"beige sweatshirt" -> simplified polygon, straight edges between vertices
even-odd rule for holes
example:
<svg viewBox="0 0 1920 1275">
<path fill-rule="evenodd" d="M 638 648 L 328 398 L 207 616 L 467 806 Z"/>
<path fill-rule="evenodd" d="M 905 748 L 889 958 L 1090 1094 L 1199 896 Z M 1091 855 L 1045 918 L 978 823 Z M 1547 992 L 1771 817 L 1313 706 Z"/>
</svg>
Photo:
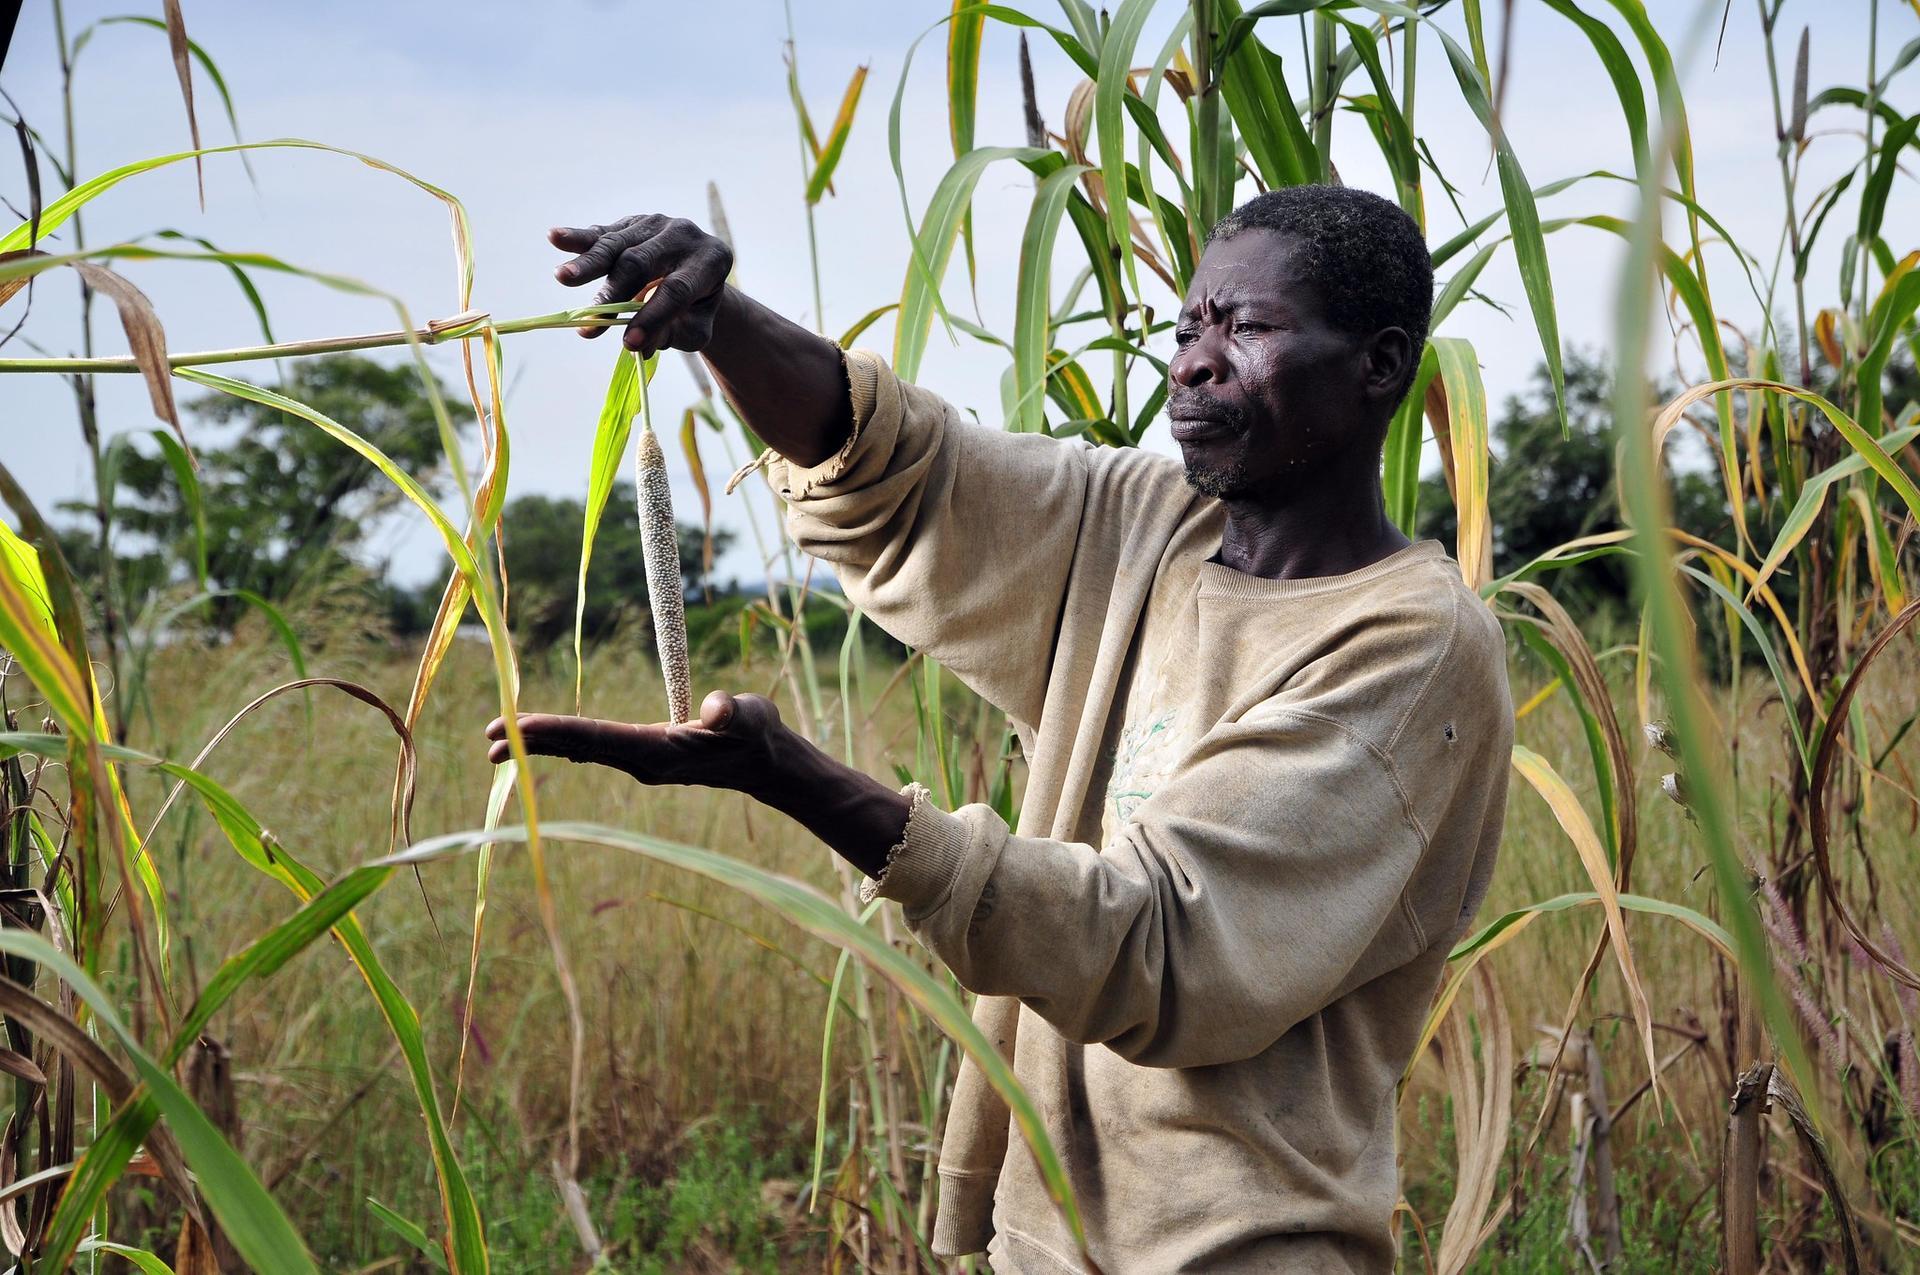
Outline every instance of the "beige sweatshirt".
<svg viewBox="0 0 1920 1275">
<path fill-rule="evenodd" d="M 876 891 L 900 902 L 914 932 L 979 999 L 973 1013 L 1037 1103 L 1085 1217 L 1089 1254 L 1105 1272 L 1388 1271 L 1393 1260 L 1389 1220 L 1397 1196 L 1394 1093 L 1448 954 L 1481 902 L 1499 840 L 1512 737 L 1512 710 L 1499 625 L 1436 541 L 1422 541 L 1348 576 L 1280 580 L 1253 577 L 1216 563 L 1225 510 L 1186 485 L 1180 463 L 1138 450 L 1102 448 L 971 425 L 934 393 L 900 382 L 876 355 L 848 353 L 856 432 L 838 455 L 811 469 L 780 461 L 770 471 L 799 544 L 834 567 L 848 595 L 888 632 L 934 657 L 1013 720 L 1030 768 L 1017 832 L 982 804 L 947 813 L 921 799 Z M 1084 1266 L 999 1098 L 970 1063 L 960 1071 L 942 1142 L 936 1253 L 989 1251 L 996 1272 L 1079 1272 Z"/>
</svg>

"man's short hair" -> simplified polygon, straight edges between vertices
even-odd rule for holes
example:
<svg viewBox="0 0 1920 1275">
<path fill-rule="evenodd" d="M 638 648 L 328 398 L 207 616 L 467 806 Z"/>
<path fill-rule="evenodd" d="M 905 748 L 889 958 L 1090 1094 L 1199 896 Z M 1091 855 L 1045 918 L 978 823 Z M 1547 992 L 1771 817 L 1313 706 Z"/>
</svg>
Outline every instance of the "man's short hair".
<svg viewBox="0 0 1920 1275">
<path fill-rule="evenodd" d="M 1368 336 L 1388 327 L 1400 327 L 1411 339 L 1416 363 L 1427 338 L 1433 295 L 1432 260 L 1419 227 L 1409 215 L 1389 201 L 1364 190 L 1345 186 L 1307 185 L 1272 189 L 1247 201 L 1217 222 L 1207 237 L 1208 244 L 1256 229 L 1287 235 L 1295 240 L 1293 263 L 1318 292 L 1329 323 L 1354 335 Z"/>
</svg>

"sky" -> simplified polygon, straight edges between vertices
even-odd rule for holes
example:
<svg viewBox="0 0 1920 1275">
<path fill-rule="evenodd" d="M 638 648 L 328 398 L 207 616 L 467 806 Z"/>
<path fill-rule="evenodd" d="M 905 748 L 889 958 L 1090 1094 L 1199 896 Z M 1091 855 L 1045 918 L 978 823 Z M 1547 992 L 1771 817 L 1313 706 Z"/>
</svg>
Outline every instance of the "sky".
<svg viewBox="0 0 1920 1275">
<path fill-rule="evenodd" d="M 910 46 L 947 11 L 947 4 L 795 0 L 793 14 L 803 88 L 816 117 L 830 117 L 855 66 L 871 70 L 834 191 L 816 210 L 825 315 L 814 315 L 799 155 L 783 60 L 787 16 L 774 0 L 695 5 L 576 0 L 297 5 L 184 0 L 187 28 L 224 70 L 244 138 L 305 137 L 379 156 L 460 196 L 472 218 L 477 258 L 474 304 L 498 318 L 537 314 L 592 300 L 555 282 L 544 229 L 654 210 L 706 220 L 708 181 L 717 183 L 734 233 L 739 285 L 772 307 L 833 334 L 900 293 L 911 241 L 887 152 L 887 113 Z M 169 228 L 364 281 L 403 299 L 418 321 L 457 312 L 455 261 L 443 206 L 407 183 L 337 155 L 270 150 L 254 154 L 255 185 L 232 155 L 208 159 L 203 213 L 188 164 L 133 178 L 86 209 L 87 242 L 100 245 Z M 1733 4 L 1716 59 L 1717 5 L 1657 0 L 1649 8 L 1681 63 L 1703 204 L 1765 265 L 1776 253 L 1783 202 L 1761 32 L 1752 7 Z M 1609 79 L 1579 30 L 1536 0 L 1517 0 L 1505 99 L 1507 132 L 1532 186 L 1595 169 L 1631 172 L 1630 148 Z M 580 496 L 615 345 L 554 330 L 507 339 L 513 491 Z M 81 174 L 188 147 L 187 123 L 161 32 L 114 24 L 97 30 L 76 65 L 75 129 Z M 92 480 L 69 394 L 56 377 L 0 377 L 0 458 L 44 507 L 88 492 Z M 131 261 L 120 268 L 153 299 L 174 351 L 256 344 L 260 333 L 239 292 L 217 268 Z M 1467 110 L 1436 42 L 1422 42 L 1415 123 L 1472 219 L 1501 206 L 1485 133 Z M 1441 331 L 1474 342 L 1492 403 L 1528 388 L 1541 350 L 1510 254 L 1500 252 L 1477 286 L 1505 308 L 1464 304 Z M 1563 345 L 1601 350 L 1611 329 L 1621 241 L 1603 231 L 1572 227 L 1548 240 Z M 1010 335 L 1020 239 L 1033 189 L 1023 168 L 991 167 L 975 196 L 979 320 Z M 916 219 L 950 160 L 942 28 L 920 45 L 901 101 L 902 166 Z M 1813 22 L 1810 84 L 1862 83 L 1868 61 L 1868 0 L 1788 0 L 1778 38 L 1785 77 L 1802 24 Z M 390 304 L 264 273 L 257 278 L 281 341 L 393 328 Z M 32 126 L 58 137 L 62 106 L 50 0 L 27 0 L 0 81 Z M 998 425 L 1003 352 L 935 327 L 919 380 Z M 987 24 L 976 144 L 1022 143 L 1015 32 Z M 719 523 L 741 533 L 716 575 L 751 580 L 764 575 L 747 514 L 754 499 L 763 532 L 775 513 L 762 488 L 722 498 L 717 483 L 737 459 L 704 437 Z M 437 538 L 411 510 L 378 529 L 370 550 L 410 584 L 445 572 Z M 76 289 L 54 274 L 39 285 L 23 337 L 61 354 L 78 346 Z M 1809 151 L 1801 190 L 1822 188 L 1860 158 L 1857 114 L 1816 115 L 1813 127 L 1836 132 Z M 1359 119 L 1344 111 L 1335 123 L 1335 161 L 1345 182 L 1389 194 L 1388 175 Z M 1079 72 L 1044 36 L 1033 47 L 1038 99 L 1049 126 L 1058 130 Z M 1633 213 L 1627 184 L 1589 180 L 1543 203 L 1542 218 Z M 137 377 L 101 377 L 102 422 L 109 432 L 157 426 Z M 1751 329 L 1763 313 L 1730 251 L 1707 249 L 1719 309 Z M 1885 225 L 1897 254 L 1919 246 L 1920 194 L 1905 174 L 1896 182 Z M 668 356 L 654 385 L 655 419 L 674 424 L 696 390 L 678 355 Z M 1920 31 L 1913 8 L 1882 0 L 1877 41 L 1880 66 Z M 1834 295 L 1842 234 L 1829 232 L 1808 273 L 1815 301 Z M 195 101 L 207 144 L 232 140 L 217 97 L 201 75 Z M 1260 33 L 1293 69 L 1302 61 L 1296 24 L 1275 18 Z M 1429 234 L 1437 244 L 1462 224 L 1429 179 Z M 69 33 L 130 3 L 70 0 Z M 1920 69 L 1895 82 L 1888 101 L 1905 115 L 1920 109 Z M 1157 51 L 1182 8 L 1167 2 L 1152 16 L 1140 47 Z M 698 509 L 682 460 L 667 442 L 682 519 Z M 100 353 L 125 350 L 108 306 L 94 320 Z M 1698 360 L 1661 347 L 1658 371 L 1698 378 Z M 0 194 L 24 209 L 25 177 L 10 160 Z M 958 252 L 947 299 L 965 315 L 971 306 Z M 1056 288 L 1071 277 L 1075 237 L 1063 233 Z M 882 319 L 859 342 L 888 352 L 892 325 Z M 445 379 L 458 382 L 458 361 L 443 348 L 430 355 Z M 1019 0 L 1019 8 L 1059 23 L 1047 0 Z M 1438 22 L 1464 40 L 1460 13 L 1447 10 Z M 1486 5 L 1495 50 L 1504 5 Z M 1146 444 L 1172 453 L 1163 419 Z M 20 297 L 0 317 L 18 321 Z"/>
</svg>

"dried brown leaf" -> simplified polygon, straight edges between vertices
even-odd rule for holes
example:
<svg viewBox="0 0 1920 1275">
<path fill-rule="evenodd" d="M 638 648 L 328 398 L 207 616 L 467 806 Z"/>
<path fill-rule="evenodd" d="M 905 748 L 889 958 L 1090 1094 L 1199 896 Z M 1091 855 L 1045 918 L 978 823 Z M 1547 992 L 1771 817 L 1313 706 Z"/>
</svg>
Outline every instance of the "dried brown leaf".
<svg viewBox="0 0 1920 1275">
<path fill-rule="evenodd" d="M 1490 1235 L 1505 1207 L 1488 1215 L 1507 1142 L 1512 1110 L 1514 1061 L 1512 1033 L 1503 997 L 1488 964 L 1475 969 L 1474 1006 L 1479 1029 L 1476 1033 L 1462 1002 L 1456 1002 L 1436 1038 L 1452 1098 L 1458 1158 L 1455 1194 L 1447 1214 L 1436 1259 L 1437 1275 L 1460 1275 Z M 1476 1034 L 1482 1047 L 1478 1067 L 1472 1054 Z"/>
<path fill-rule="evenodd" d="M 115 1107 L 130 1101 L 136 1086 L 116 1062 L 72 1020 L 16 982 L 0 976 L 0 1012 L 29 1030 L 105 1091 Z M 157 1124 L 149 1135 L 147 1147 L 161 1168 L 163 1177 L 193 1215 L 199 1211 L 197 1198 L 179 1151 L 170 1134 Z"/>
<path fill-rule="evenodd" d="M 192 459 L 194 455 L 184 433 L 171 385 L 172 375 L 163 327 L 149 299 L 125 277 L 97 263 L 76 261 L 70 263 L 94 291 L 107 295 L 114 300 L 133 357 L 145 378 L 155 414 L 170 425 Z"/>
<path fill-rule="evenodd" d="M 179 0 L 164 0 L 164 12 L 169 48 L 179 81 L 189 124 L 192 147 L 197 152 L 202 146 L 193 100 L 192 74 L 189 44 Z M 195 155 L 196 179 L 201 209 L 205 208 L 204 170 L 202 157 Z"/>
<path fill-rule="evenodd" d="M 713 568 L 714 544 L 712 529 L 713 506 L 708 482 L 698 446 L 696 411 L 691 407 L 684 410 L 681 432 L 681 444 L 688 463 L 691 478 L 702 504 L 702 529 L 703 533 L 702 556 L 702 589 L 706 588 L 706 577 L 710 576 Z"/>
<path fill-rule="evenodd" d="M 9 1048 L 0 1047 L 0 1072 L 4 1072 L 32 1085 L 43 1086 L 47 1083 L 45 1073 L 27 1056 Z"/>
</svg>

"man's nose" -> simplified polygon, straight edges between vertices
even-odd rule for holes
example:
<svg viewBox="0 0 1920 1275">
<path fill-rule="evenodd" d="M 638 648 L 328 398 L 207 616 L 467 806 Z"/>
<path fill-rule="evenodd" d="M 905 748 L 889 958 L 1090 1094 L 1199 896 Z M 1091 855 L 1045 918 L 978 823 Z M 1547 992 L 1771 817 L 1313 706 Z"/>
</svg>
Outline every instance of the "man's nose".
<svg viewBox="0 0 1920 1275">
<path fill-rule="evenodd" d="M 1169 364 L 1169 378 L 1174 386 L 1189 387 L 1208 383 L 1217 384 L 1226 380 L 1226 368 L 1220 343 L 1211 333 L 1203 333 L 1189 345 L 1177 353 Z"/>
</svg>

